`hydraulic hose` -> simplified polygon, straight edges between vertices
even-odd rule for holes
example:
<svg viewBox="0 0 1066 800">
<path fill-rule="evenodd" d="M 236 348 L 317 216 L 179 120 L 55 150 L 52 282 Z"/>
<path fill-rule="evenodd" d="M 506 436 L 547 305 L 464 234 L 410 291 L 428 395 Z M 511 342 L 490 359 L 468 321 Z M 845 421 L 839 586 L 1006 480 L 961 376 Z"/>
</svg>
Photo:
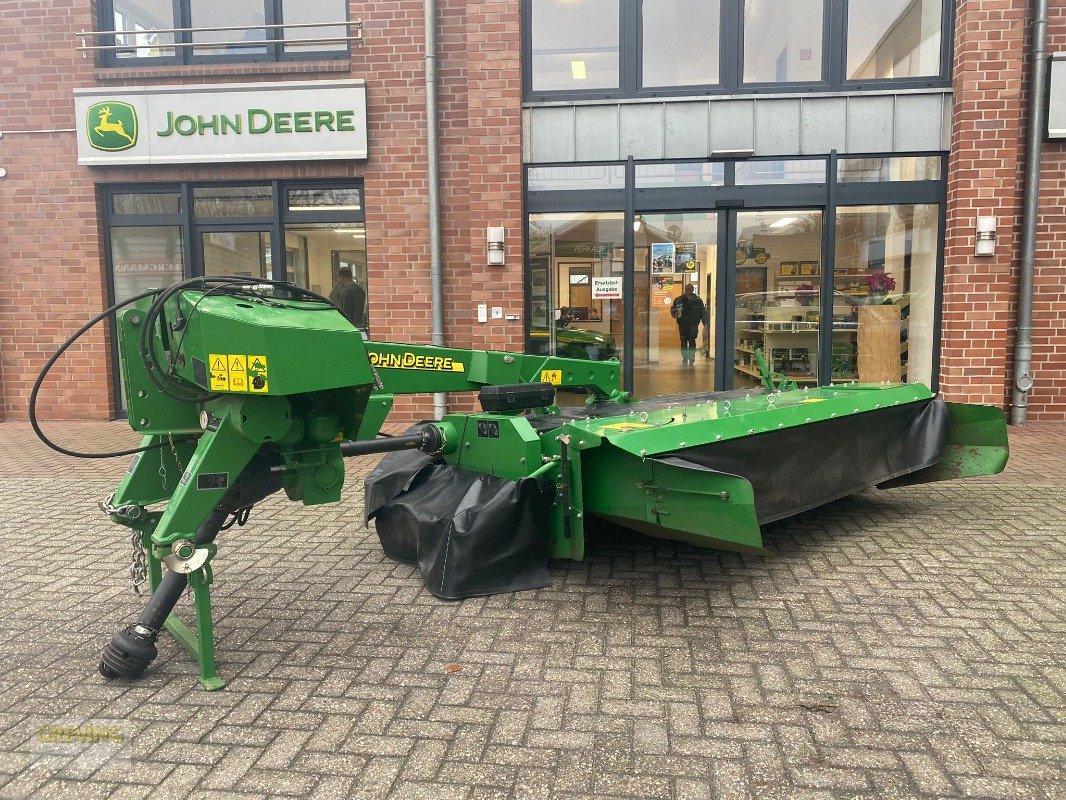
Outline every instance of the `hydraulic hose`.
<svg viewBox="0 0 1066 800">
<path fill-rule="evenodd" d="M 173 375 L 159 364 L 157 355 L 151 341 L 152 331 L 168 300 L 179 292 L 195 287 L 205 288 L 205 295 L 228 290 L 232 292 L 249 292 L 253 286 L 269 285 L 286 291 L 297 298 L 322 303 L 326 309 L 340 310 L 326 297 L 288 282 L 263 279 L 254 279 L 242 276 L 209 276 L 184 280 L 163 289 L 153 289 L 143 292 L 111 306 L 95 316 L 64 341 L 49 359 L 39 373 L 30 395 L 28 413 L 30 424 L 38 438 L 52 450 L 71 457 L 90 459 L 121 457 L 170 446 L 169 442 L 148 446 L 101 453 L 80 452 L 59 445 L 48 438 L 42 430 L 37 417 L 37 402 L 40 391 L 52 367 L 73 344 L 91 329 L 121 309 L 148 297 L 155 297 L 142 324 L 141 357 L 149 377 L 161 393 L 182 402 L 199 403 L 217 396 L 209 393 L 181 394 L 171 382 Z M 184 330 L 175 349 L 179 350 L 184 338 Z"/>
</svg>

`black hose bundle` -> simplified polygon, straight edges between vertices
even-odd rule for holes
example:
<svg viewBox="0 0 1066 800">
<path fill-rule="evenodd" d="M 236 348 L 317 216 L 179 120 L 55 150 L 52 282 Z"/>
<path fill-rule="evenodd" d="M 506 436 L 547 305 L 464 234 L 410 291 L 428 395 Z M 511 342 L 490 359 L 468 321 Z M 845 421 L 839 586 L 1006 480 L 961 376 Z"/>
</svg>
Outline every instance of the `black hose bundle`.
<svg viewBox="0 0 1066 800">
<path fill-rule="evenodd" d="M 165 288 L 148 290 L 111 306 L 91 319 L 65 341 L 48 360 L 37 376 L 29 400 L 29 420 L 36 435 L 49 448 L 68 456 L 91 459 L 127 456 L 170 445 L 165 443 L 104 453 L 88 453 L 71 450 L 55 443 L 46 436 L 40 426 L 36 410 L 38 395 L 50 370 L 63 354 L 88 331 L 121 309 L 148 297 L 154 297 L 141 326 L 140 355 L 146 371 L 153 384 L 161 393 L 178 401 L 197 404 L 215 398 L 218 394 L 189 391 L 185 384 L 174 383 L 175 371 L 188 324 L 187 320 L 176 320 L 173 330 L 182 332 L 172 350 L 169 366 L 161 365 L 153 340 L 157 326 L 165 343 L 167 336 L 164 315 L 164 305 L 180 292 L 197 288 L 205 290 L 192 308 L 212 294 L 230 294 L 281 307 L 289 307 L 282 298 L 268 298 L 255 291 L 255 287 L 268 286 L 288 295 L 289 300 L 323 303 L 322 310 L 340 310 L 327 298 L 290 282 L 235 276 L 204 276 L 184 280 Z"/>
</svg>

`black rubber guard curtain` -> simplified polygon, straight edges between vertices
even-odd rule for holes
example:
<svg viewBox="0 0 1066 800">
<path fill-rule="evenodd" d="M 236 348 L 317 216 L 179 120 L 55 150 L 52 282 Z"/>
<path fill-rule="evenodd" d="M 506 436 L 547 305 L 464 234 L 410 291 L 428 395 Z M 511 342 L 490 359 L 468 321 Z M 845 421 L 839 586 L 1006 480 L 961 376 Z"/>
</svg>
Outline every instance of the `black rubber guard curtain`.
<svg viewBox="0 0 1066 800">
<path fill-rule="evenodd" d="M 782 519 L 934 464 L 943 457 L 949 422 L 946 403 L 939 397 L 926 401 L 900 405 L 672 452 L 658 457 L 673 463 L 684 462 L 745 478 L 753 487 L 757 517 L 760 525 Z"/>
<path fill-rule="evenodd" d="M 436 459 L 413 451 L 386 455 L 366 479 L 366 520 L 374 519 L 384 553 L 392 559 L 418 567 L 427 590 L 443 600 L 539 588 L 548 586 L 549 516 L 555 490 L 551 480 L 531 479 L 510 480 L 449 466 Z"/>
</svg>

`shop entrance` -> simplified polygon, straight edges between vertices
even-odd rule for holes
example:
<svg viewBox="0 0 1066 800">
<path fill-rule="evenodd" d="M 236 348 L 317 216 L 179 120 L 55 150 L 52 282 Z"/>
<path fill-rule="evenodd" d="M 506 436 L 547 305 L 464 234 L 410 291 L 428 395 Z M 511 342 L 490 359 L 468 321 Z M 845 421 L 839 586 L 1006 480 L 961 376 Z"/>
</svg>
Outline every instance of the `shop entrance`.
<svg viewBox="0 0 1066 800">
<path fill-rule="evenodd" d="M 744 210 L 730 213 L 731 302 L 729 326 L 731 375 L 724 376 L 726 387 L 755 387 L 761 384 L 761 374 L 755 352 L 760 350 L 768 366 L 801 385 L 817 385 L 820 359 L 820 290 L 823 267 L 823 211 L 814 209 L 788 209 L 784 210 Z"/>
<path fill-rule="evenodd" d="M 638 397 L 760 386 L 760 374 L 755 352 L 761 350 L 769 366 L 803 384 L 818 384 L 820 291 L 823 256 L 821 209 L 762 210 L 636 213 L 634 224 L 634 306 L 633 387 Z M 677 320 L 673 311 L 691 284 L 702 318 Z M 694 339 L 686 345 L 682 342 L 682 330 Z"/>
<path fill-rule="evenodd" d="M 753 388 L 762 383 L 756 350 L 771 369 L 806 387 L 850 382 L 915 381 L 935 385 L 944 188 L 938 156 L 838 157 L 820 158 L 758 158 L 715 161 L 637 162 L 528 167 L 528 352 L 599 360 L 618 357 L 625 389 L 642 396 Z M 672 308 L 687 286 L 701 299 L 705 313 L 685 351 Z"/>
<path fill-rule="evenodd" d="M 634 310 L 633 385 L 636 396 L 665 395 L 712 390 L 716 385 L 716 368 L 720 362 L 716 329 L 720 311 L 718 296 L 720 223 L 725 217 L 715 212 L 637 213 L 634 223 Z M 685 290 L 689 285 L 693 288 L 687 299 Z M 682 344 L 682 332 L 688 341 Z"/>
</svg>

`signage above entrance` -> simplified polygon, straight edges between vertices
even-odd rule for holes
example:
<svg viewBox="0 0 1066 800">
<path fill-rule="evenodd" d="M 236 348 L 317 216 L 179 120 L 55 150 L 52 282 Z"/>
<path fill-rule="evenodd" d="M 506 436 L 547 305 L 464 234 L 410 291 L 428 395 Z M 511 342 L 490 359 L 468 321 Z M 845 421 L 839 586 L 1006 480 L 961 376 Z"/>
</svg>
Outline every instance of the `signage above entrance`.
<svg viewBox="0 0 1066 800">
<path fill-rule="evenodd" d="M 582 256 L 596 258 L 606 258 L 611 256 L 614 246 L 612 242 L 577 242 L 564 241 L 555 243 L 555 252 L 557 256 Z"/>
<path fill-rule="evenodd" d="M 270 83 L 79 89 L 74 92 L 78 134 L 78 163 L 88 166 L 279 161 L 319 159 L 366 159 L 368 154 L 365 80 Z"/>
</svg>

